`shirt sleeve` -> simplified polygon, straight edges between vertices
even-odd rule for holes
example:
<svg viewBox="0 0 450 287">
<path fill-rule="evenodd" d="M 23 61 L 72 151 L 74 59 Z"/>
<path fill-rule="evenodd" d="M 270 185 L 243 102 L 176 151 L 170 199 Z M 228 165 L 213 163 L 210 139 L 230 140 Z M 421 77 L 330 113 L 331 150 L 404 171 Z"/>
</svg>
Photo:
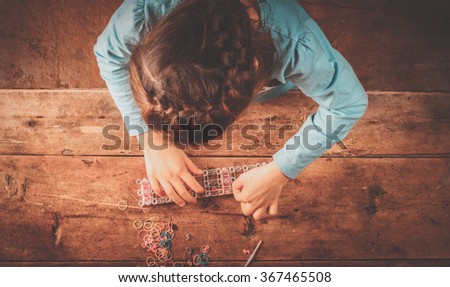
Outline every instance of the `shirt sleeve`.
<svg viewBox="0 0 450 287">
<path fill-rule="evenodd" d="M 308 116 L 298 132 L 286 142 L 284 146 L 272 156 L 274 160 L 285 175 L 290 178 L 294 179 L 313 161 L 332 147 L 334 143 L 342 141 L 356 123 L 364 114 L 368 105 L 368 97 L 350 65 L 340 53 L 333 48 L 315 21 L 310 18 L 304 22 L 305 30 L 301 35 L 290 63 L 290 73 L 286 78 L 296 85 L 305 95 L 310 97 L 320 105 L 316 112 Z"/>
<path fill-rule="evenodd" d="M 121 114 L 127 129 L 130 136 L 134 136 L 143 133 L 149 129 L 143 118 L 140 109 L 134 99 L 129 81 L 129 60 L 134 47 L 139 41 L 141 32 L 146 28 L 145 13 L 145 1 L 125 0 L 118 9 L 114 13 L 105 29 L 98 38 L 94 48 L 94 53 L 96 57 L 101 76 L 106 83 L 108 89 L 113 99 Z"/>
</svg>

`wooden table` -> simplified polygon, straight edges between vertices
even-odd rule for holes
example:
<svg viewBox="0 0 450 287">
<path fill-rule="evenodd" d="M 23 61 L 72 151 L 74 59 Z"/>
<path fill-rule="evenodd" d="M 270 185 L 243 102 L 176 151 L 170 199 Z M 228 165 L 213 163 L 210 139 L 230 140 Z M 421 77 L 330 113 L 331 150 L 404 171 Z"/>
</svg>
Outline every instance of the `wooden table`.
<svg viewBox="0 0 450 287">
<path fill-rule="evenodd" d="M 232 196 L 201 200 L 198 204 L 179 208 L 172 204 L 149 208 L 144 211 L 137 206 L 135 179 L 145 177 L 144 160 L 135 141 L 128 142 L 117 110 L 98 73 L 91 46 L 121 1 L 100 1 L 90 5 L 52 0 L 45 5 L 25 0 L 25 9 L 13 1 L 7 1 L 1 20 L 5 31 L 0 36 L 6 43 L 0 64 L 5 75 L 0 78 L 0 115 L 2 140 L 0 146 L 0 266 L 144 266 L 148 253 L 142 247 L 132 224 L 135 219 L 173 220 L 177 227 L 172 249 L 176 260 L 184 257 L 186 246 L 194 249 L 210 244 L 210 266 L 243 266 L 248 256 L 241 250 L 254 248 L 259 240 L 264 240 L 253 266 L 450 266 L 450 74 L 449 1 L 435 1 L 342 1 L 337 4 L 322 1 L 302 2 L 330 38 L 330 42 L 348 58 L 369 93 L 369 109 L 345 140 L 309 166 L 283 190 L 280 201 L 280 218 L 258 221 L 240 215 L 240 208 Z M 275 131 L 269 145 L 261 130 L 255 131 L 258 141 L 245 140 L 237 131 L 223 141 L 216 141 L 222 148 L 212 151 L 205 147 L 187 152 L 200 168 L 218 167 L 270 161 L 270 157 L 318 106 L 299 91 L 293 91 L 278 100 L 251 106 L 235 124 L 263 125 L 265 117 L 278 126 L 292 125 L 281 139 Z M 119 125 L 120 130 L 114 133 L 121 142 L 120 147 L 112 150 L 104 149 L 113 142 L 102 136 L 102 129 L 109 124 Z M 117 203 L 123 199 L 129 204 L 126 210 L 118 210 Z M 185 240 L 185 233 L 192 235 L 190 241 Z"/>
</svg>

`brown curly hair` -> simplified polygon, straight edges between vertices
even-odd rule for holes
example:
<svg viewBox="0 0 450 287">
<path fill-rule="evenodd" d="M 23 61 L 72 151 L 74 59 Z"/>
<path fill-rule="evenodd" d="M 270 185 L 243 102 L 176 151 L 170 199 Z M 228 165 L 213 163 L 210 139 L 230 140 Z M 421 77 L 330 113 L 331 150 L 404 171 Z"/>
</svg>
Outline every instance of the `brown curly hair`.
<svg viewBox="0 0 450 287">
<path fill-rule="evenodd" d="M 275 49 L 272 38 L 262 29 L 261 20 L 257 22 L 250 20 L 245 7 L 239 0 L 185 0 L 158 21 L 145 37 L 143 41 L 135 47 L 130 59 L 130 82 L 133 94 L 140 108 L 144 119 L 152 130 L 170 135 L 169 139 L 177 144 L 200 144 L 221 134 L 249 104 L 253 95 L 264 85 L 270 75 Z M 258 4 L 253 0 L 252 5 L 258 10 Z M 258 69 L 254 64 L 255 57 L 258 61 Z"/>
</svg>

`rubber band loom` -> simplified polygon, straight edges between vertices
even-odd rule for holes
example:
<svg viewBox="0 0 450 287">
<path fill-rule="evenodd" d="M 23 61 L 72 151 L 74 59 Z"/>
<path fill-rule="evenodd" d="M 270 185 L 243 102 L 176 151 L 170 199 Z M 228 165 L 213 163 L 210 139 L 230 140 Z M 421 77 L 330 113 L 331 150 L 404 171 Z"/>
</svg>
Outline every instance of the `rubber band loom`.
<svg viewBox="0 0 450 287">
<path fill-rule="evenodd" d="M 203 170 L 203 175 L 194 175 L 194 177 L 206 191 L 203 193 L 197 193 L 185 185 L 188 192 L 195 198 L 204 198 L 218 196 L 228 195 L 233 193 L 232 188 L 232 184 L 238 176 L 252 169 L 267 164 L 265 163 L 259 163 L 255 164 L 220 168 L 210 168 Z M 154 193 L 147 178 L 135 180 L 140 187 L 137 192 L 140 199 L 138 203 L 140 207 L 169 203 L 173 201 L 168 197 L 161 197 Z"/>
</svg>

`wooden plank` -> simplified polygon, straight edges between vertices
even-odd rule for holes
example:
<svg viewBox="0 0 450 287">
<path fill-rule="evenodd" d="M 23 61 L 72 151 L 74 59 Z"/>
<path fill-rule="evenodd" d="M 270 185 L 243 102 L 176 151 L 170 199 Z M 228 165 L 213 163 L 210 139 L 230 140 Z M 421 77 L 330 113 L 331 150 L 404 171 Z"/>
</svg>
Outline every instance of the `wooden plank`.
<svg viewBox="0 0 450 287">
<path fill-rule="evenodd" d="M 426 1 L 414 0 L 410 1 L 368 0 L 360 1 L 356 0 L 336 1 L 308 0 L 299 0 L 319 25 L 327 36 L 334 47 L 341 52 L 351 64 L 365 88 L 369 90 L 422 90 L 433 91 L 450 90 L 450 75 L 448 71 L 450 67 L 450 32 L 447 28 L 450 24 L 450 2 L 444 0 L 432 1 Z"/>
<path fill-rule="evenodd" d="M 366 89 L 371 90 L 450 90 L 450 76 L 448 72 L 450 65 L 450 32 L 447 28 L 450 23 L 450 2 L 445 0 L 427 1 L 352 0 L 338 1 L 306 0 L 300 1 L 324 31 L 330 41 L 351 63 Z M 123 0 L 79 1 L 23 1 L 5 0 L 0 13 L 0 51 L 3 56 L 0 60 L 0 88 L 93 88 L 106 87 L 100 77 L 93 51 L 93 46 L 115 10 Z"/>
<path fill-rule="evenodd" d="M 0 90 L 0 119 L 2 123 L 0 131 L 3 135 L 0 147 L 0 154 L 62 155 L 141 155 L 136 140 L 127 136 L 118 111 L 106 90 L 67 90 L 63 91 L 31 90 Z M 356 125 L 341 145 L 336 145 L 325 155 L 342 156 L 407 155 L 450 155 L 449 145 L 435 143 L 450 142 L 450 93 L 402 93 L 376 92 L 369 95 L 369 107 L 365 115 Z M 318 106 L 309 98 L 298 92 L 291 92 L 286 95 L 270 102 L 252 105 L 225 134 L 227 139 L 214 141 L 209 146 L 187 150 L 190 155 L 213 156 L 270 156 L 283 145 L 286 140 L 296 132 L 309 114 L 314 113 Z M 103 136 L 102 131 L 112 124 L 116 129 L 107 133 L 116 137 L 117 142 Z M 265 133 L 262 127 L 266 120 L 273 125 L 276 130 Z M 253 129 L 245 131 L 245 125 Z M 265 135 L 270 136 L 268 141 Z"/>
<path fill-rule="evenodd" d="M 450 260 L 360 260 L 346 261 L 342 260 L 328 261 L 264 261 L 256 260 L 251 263 L 251 267 L 328 267 L 446 267 L 450 266 Z M 3 262 L 0 261 L 0 267 L 19 267 L 52 266 L 59 267 L 63 266 L 68 267 L 75 267 L 79 266 L 86 267 L 96 267 L 100 266 L 111 267 L 146 266 L 145 262 L 141 260 L 142 261 L 37 261 Z M 210 267 L 241 267 L 245 265 L 246 261 L 242 260 L 243 261 L 212 261 L 207 265 Z"/>
<path fill-rule="evenodd" d="M 205 244 L 211 245 L 211 261 L 241 261 L 246 259 L 243 248 L 252 249 L 260 239 L 265 242 L 258 255 L 259 261 L 401 260 L 446 260 L 450 258 L 450 233 L 449 206 L 450 198 L 449 175 L 450 158 L 394 158 L 390 159 L 346 158 L 320 159 L 309 166 L 298 179 L 289 183 L 281 195 L 280 211 L 285 217 L 257 222 L 249 221 L 241 215 L 226 215 L 217 213 L 240 213 L 239 206 L 231 196 L 200 201 L 198 205 L 179 208 L 173 204 L 153 207 L 145 213 L 136 207 L 134 195 L 136 189 L 135 178 L 144 176 L 144 167 L 141 158 L 125 157 L 61 157 L 5 156 L 0 159 L 2 183 L 10 189 L 0 193 L 0 262 L 23 261 L 141 261 L 148 255 L 141 247 L 132 223 L 136 219 L 172 220 L 177 226 L 176 236 L 173 241 L 174 258 L 183 258 L 185 246 L 195 250 Z M 195 158 L 195 162 L 201 167 L 216 167 L 252 163 L 259 159 L 237 158 Z M 125 212 L 116 208 L 119 200 L 126 200 L 130 206 Z M 185 233 L 191 233 L 191 241 L 185 241 Z"/>
<path fill-rule="evenodd" d="M 14 0 L 4 0 L 0 13 L 0 51 L 3 56 L 0 60 L 0 87 L 17 88 L 64 88 L 103 87 L 104 83 L 100 76 L 93 50 L 97 38 L 106 26 L 111 16 L 123 1 L 119 0 L 79 1 L 63 1 L 59 0 L 43 1 L 24 1 L 20 3 Z"/>
</svg>

